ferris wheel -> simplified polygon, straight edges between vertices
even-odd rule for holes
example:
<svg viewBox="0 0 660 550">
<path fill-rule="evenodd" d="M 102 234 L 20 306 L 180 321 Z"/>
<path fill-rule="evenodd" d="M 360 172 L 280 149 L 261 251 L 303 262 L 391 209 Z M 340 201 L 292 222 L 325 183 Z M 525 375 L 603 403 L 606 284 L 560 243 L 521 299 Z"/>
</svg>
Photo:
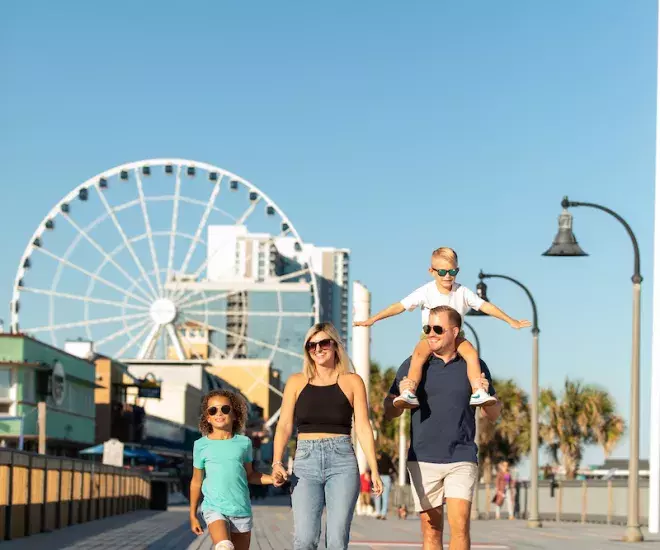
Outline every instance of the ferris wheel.
<svg viewBox="0 0 660 550">
<path fill-rule="evenodd" d="M 181 159 L 152 159 L 116 166 L 77 186 L 58 202 L 39 224 L 22 255 L 15 278 L 11 304 L 11 331 L 29 334 L 58 347 L 68 340 L 90 340 L 98 352 L 118 359 L 196 361 L 258 358 L 273 361 L 287 357 L 297 363 L 302 359 L 301 336 L 319 317 L 318 287 L 307 249 L 292 223 L 277 204 L 249 181 L 211 164 Z"/>
</svg>

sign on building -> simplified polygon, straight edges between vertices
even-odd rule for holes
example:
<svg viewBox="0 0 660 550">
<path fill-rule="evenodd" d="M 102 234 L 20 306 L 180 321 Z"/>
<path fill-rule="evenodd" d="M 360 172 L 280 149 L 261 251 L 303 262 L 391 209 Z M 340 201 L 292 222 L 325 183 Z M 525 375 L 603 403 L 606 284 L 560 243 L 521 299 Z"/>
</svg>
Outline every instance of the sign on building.
<svg viewBox="0 0 660 550">
<path fill-rule="evenodd" d="M 103 444 L 103 464 L 108 465 L 121 467 L 123 466 L 124 444 L 120 441 L 116 439 L 110 439 Z"/>
<path fill-rule="evenodd" d="M 138 397 L 145 398 L 150 398 L 161 399 L 161 384 L 155 377 L 152 373 L 148 373 L 145 378 L 139 381 L 138 386 Z"/>
</svg>

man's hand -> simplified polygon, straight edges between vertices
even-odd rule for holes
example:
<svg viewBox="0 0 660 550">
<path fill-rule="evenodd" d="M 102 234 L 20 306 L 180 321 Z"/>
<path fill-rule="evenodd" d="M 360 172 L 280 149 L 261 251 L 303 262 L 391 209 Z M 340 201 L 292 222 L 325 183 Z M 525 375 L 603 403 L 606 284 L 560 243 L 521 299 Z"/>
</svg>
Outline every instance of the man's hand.
<svg viewBox="0 0 660 550">
<path fill-rule="evenodd" d="M 416 385 L 414 381 L 406 377 L 404 377 L 399 384 L 399 390 L 401 394 L 404 390 L 408 390 L 414 392 L 416 389 Z"/>
<path fill-rule="evenodd" d="M 486 377 L 484 372 L 481 372 L 481 377 L 479 381 L 480 384 L 482 389 L 487 393 L 489 393 L 490 387 L 490 383 L 488 379 Z"/>
<path fill-rule="evenodd" d="M 353 322 L 353 326 L 369 327 L 373 325 L 374 321 L 370 318 L 364 321 L 355 321 Z"/>
<path fill-rule="evenodd" d="M 531 326 L 531 322 L 527 320 L 516 320 L 514 319 L 509 323 L 512 328 L 517 329 L 527 328 Z"/>
</svg>

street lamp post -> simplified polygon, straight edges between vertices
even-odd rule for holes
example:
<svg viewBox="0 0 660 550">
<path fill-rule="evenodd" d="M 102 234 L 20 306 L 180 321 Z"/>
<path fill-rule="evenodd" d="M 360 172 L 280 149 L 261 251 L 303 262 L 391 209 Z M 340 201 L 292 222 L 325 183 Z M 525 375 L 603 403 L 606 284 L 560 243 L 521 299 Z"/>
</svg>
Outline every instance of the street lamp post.
<svg viewBox="0 0 660 550">
<path fill-rule="evenodd" d="M 552 245 L 543 255 L 548 256 L 561 256 L 570 257 L 587 255 L 579 246 L 572 230 L 572 215 L 568 212 L 568 208 L 581 206 L 593 208 L 606 212 L 618 220 L 625 228 L 631 239 L 634 251 L 633 295 L 632 308 L 633 313 L 632 332 L 631 391 L 630 446 L 628 489 L 628 516 L 625 540 L 631 542 L 641 542 L 643 538 L 639 523 L 639 441 L 640 341 L 640 309 L 642 276 L 640 270 L 640 256 L 637 240 L 629 224 L 619 215 L 610 209 L 600 205 L 592 203 L 570 201 L 564 196 L 561 205 L 563 210 L 559 218 L 559 230 Z"/>
<path fill-rule="evenodd" d="M 538 402 L 539 398 L 539 337 L 538 316 L 536 304 L 531 293 L 525 285 L 513 278 L 505 275 L 484 273 L 480 271 L 479 276 L 482 289 L 481 297 L 486 300 L 486 286 L 482 279 L 493 278 L 498 278 L 507 280 L 515 284 L 525 292 L 531 303 L 533 314 L 532 334 L 533 338 L 532 373 L 532 382 L 530 412 L 531 420 L 530 436 L 531 440 L 530 450 L 531 458 L 531 487 L 530 510 L 527 520 L 528 527 L 535 528 L 542 528 L 538 506 L 538 488 L 539 466 L 538 460 L 539 444 Z"/>
<path fill-rule="evenodd" d="M 479 519 L 479 476 L 478 474 L 474 490 L 471 512 L 471 519 L 475 520 Z M 474 328 L 467 321 L 462 324 L 469 329 L 473 335 L 478 356 L 481 358 L 480 343 L 479 338 Z M 478 411 L 480 410 L 478 407 L 475 411 L 475 443 L 477 447 L 477 461 L 479 456 L 479 416 Z M 477 310 L 469 310 L 473 312 Z"/>
</svg>

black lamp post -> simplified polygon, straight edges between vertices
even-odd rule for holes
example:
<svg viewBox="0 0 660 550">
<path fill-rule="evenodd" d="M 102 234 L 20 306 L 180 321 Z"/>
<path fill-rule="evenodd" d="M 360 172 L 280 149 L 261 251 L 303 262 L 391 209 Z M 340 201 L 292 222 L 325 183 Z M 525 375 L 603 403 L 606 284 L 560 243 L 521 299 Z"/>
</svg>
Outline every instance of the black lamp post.
<svg viewBox="0 0 660 550">
<path fill-rule="evenodd" d="M 487 285 L 481 279 L 476 288 L 476 293 L 482 300 L 488 301 L 487 296 Z M 472 316 L 476 317 L 481 316 L 489 316 L 480 310 L 470 309 L 466 314 L 466 316 Z M 473 330 L 473 334 L 475 335 L 475 339 L 479 339 L 476 336 L 476 332 L 475 334 Z"/>
<path fill-rule="evenodd" d="M 475 484 L 471 510 L 471 519 L 475 520 L 479 519 L 479 475 Z M 473 326 L 464 320 L 463 326 L 467 327 L 471 332 L 474 338 L 476 351 L 480 359 L 481 358 L 480 341 L 478 336 Z M 479 415 L 475 409 L 475 443 L 477 447 L 477 459 L 479 454 Z M 471 310 L 478 314 L 475 310 Z M 485 284 L 483 284 L 484 288 L 485 288 Z M 482 313 L 481 315 L 486 315 Z M 484 293 L 485 296 L 485 289 Z"/>
<path fill-rule="evenodd" d="M 565 196 L 561 203 L 563 210 L 559 218 L 559 230 L 552 245 L 543 255 L 548 256 L 583 256 L 587 255 L 578 245 L 572 230 L 572 215 L 568 212 L 568 208 L 581 206 L 593 208 L 606 212 L 618 220 L 624 227 L 631 238 L 634 254 L 634 270 L 632 278 L 633 288 L 633 312 L 631 378 L 630 453 L 629 460 L 628 499 L 628 516 L 625 540 L 631 542 L 638 542 L 644 540 L 639 523 L 639 413 L 640 331 L 641 323 L 640 318 L 641 286 L 642 278 L 640 270 L 640 256 L 637 240 L 629 224 L 619 215 L 610 209 L 600 205 L 592 203 L 570 201 Z"/>
<path fill-rule="evenodd" d="M 477 286 L 477 293 L 486 301 L 486 286 L 482 280 L 488 278 L 498 278 L 507 280 L 515 284 L 525 292 L 531 303 L 533 314 L 532 330 L 533 342 L 531 403 L 530 407 L 531 425 L 530 433 L 531 441 L 530 449 L 531 459 L 531 487 L 530 510 L 527 520 L 528 527 L 537 528 L 542 526 L 539 515 L 538 504 L 538 488 L 539 466 L 538 462 L 539 442 L 538 408 L 539 394 L 539 333 L 537 308 L 533 296 L 526 286 L 517 280 L 509 276 L 498 274 L 488 274 L 481 271 L 479 275 L 480 282 Z M 480 290 L 480 284 L 482 294 L 479 294 Z"/>
</svg>

